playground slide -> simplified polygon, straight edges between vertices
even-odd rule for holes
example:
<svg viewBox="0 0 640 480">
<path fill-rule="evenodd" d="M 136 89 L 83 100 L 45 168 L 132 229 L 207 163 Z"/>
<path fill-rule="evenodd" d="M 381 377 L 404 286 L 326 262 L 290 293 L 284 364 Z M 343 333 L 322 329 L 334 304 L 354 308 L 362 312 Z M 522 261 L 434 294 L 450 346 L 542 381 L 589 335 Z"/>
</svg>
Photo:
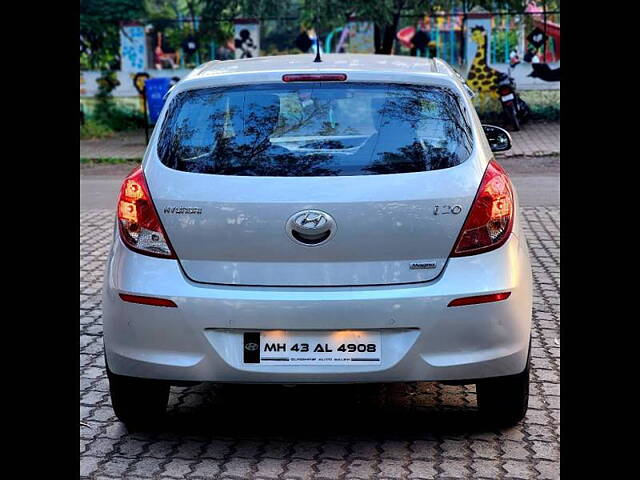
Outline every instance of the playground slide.
<svg viewBox="0 0 640 480">
<path fill-rule="evenodd" d="M 560 60 L 560 25 L 554 22 L 546 21 L 546 32 L 547 36 L 553 38 L 555 50 L 555 60 Z M 531 1 L 524 10 L 533 14 L 532 17 L 533 17 L 535 26 L 545 31 L 544 12 L 542 8 L 537 5 L 535 1 Z"/>
<path fill-rule="evenodd" d="M 555 60 L 560 60 L 560 26 L 559 24 L 547 21 L 546 24 L 546 32 L 547 36 L 553 38 L 555 50 Z M 544 21 L 535 19 L 535 26 L 539 28 L 544 31 L 545 27 Z M 550 55 L 550 53 L 547 54 Z"/>
<path fill-rule="evenodd" d="M 396 35 L 397 38 L 402 45 L 408 48 L 412 48 L 411 40 L 415 34 L 416 28 L 413 26 L 409 26 L 399 30 Z"/>
</svg>

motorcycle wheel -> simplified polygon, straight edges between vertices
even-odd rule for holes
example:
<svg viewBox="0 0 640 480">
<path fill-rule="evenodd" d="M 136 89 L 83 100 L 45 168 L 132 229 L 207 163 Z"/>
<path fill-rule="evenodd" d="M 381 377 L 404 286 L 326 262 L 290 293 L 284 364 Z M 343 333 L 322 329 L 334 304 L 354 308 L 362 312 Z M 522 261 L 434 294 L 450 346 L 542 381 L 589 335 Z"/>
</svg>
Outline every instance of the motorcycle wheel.
<svg viewBox="0 0 640 480">
<path fill-rule="evenodd" d="M 513 127 L 513 131 L 519 131 L 520 129 L 520 121 L 517 114 L 516 108 L 514 103 L 513 103 L 508 107 L 507 107 L 505 111 L 508 118 Z"/>
<path fill-rule="evenodd" d="M 519 97 L 518 97 L 520 116 L 520 124 L 522 124 L 526 123 L 529 119 L 531 111 L 530 108 L 526 102 Z"/>
</svg>

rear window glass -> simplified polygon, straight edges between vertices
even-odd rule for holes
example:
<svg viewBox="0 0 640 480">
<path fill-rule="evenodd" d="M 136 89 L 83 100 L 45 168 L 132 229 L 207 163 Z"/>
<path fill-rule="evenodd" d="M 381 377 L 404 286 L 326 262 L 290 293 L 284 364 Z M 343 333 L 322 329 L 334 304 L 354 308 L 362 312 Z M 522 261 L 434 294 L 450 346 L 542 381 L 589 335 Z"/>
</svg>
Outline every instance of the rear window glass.
<svg viewBox="0 0 640 480">
<path fill-rule="evenodd" d="M 468 158 L 472 150 L 472 136 L 457 97 L 446 89 L 422 86 L 393 85 L 308 83 L 260 86 L 216 88 L 187 91 L 176 96 L 168 108 L 159 138 L 158 153 L 161 160 L 167 167 L 187 172 L 243 176 L 326 176 L 388 174 L 428 171 L 456 166 Z"/>
</svg>

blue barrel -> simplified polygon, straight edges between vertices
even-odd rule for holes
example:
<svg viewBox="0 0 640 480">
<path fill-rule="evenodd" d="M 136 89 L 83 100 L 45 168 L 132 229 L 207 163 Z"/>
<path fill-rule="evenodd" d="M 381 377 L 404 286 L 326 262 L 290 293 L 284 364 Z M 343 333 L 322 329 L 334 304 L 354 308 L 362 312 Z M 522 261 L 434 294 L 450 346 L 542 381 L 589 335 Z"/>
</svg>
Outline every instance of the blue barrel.
<svg viewBox="0 0 640 480">
<path fill-rule="evenodd" d="M 164 97 L 170 87 L 171 78 L 165 77 L 159 78 L 149 78 L 145 83 L 146 95 L 149 112 L 150 123 L 154 125 L 157 121 L 164 103 Z"/>
</svg>

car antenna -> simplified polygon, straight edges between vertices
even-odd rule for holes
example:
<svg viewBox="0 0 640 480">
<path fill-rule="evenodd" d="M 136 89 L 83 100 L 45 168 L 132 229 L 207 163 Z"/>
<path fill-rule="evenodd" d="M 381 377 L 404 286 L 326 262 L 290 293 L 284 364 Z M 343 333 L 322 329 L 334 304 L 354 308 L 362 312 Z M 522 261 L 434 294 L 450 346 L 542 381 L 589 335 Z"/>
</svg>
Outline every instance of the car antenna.
<svg viewBox="0 0 640 480">
<path fill-rule="evenodd" d="M 316 35 L 316 45 L 317 47 L 316 56 L 314 60 L 314 63 L 318 63 L 322 62 L 320 55 L 320 45 L 319 30 L 315 29 Z M 318 1 L 316 0 L 316 5 L 315 20 L 314 22 L 317 27 L 319 24 L 319 8 Z"/>
<path fill-rule="evenodd" d="M 315 60 L 314 58 L 314 63 L 317 63 L 322 62 L 320 55 L 320 42 L 319 35 L 316 30 L 316 38 L 317 50 Z"/>
</svg>

